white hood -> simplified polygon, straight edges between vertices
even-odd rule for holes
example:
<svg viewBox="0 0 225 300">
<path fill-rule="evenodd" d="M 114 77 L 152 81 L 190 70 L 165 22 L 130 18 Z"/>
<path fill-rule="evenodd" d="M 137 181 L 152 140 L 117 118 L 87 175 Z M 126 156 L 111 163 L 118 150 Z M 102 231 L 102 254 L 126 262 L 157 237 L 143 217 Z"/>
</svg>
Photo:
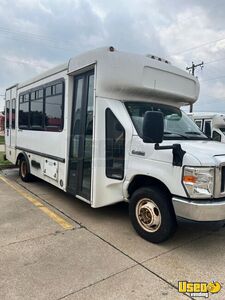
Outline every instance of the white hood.
<svg viewBox="0 0 225 300">
<path fill-rule="evenodd" d="M 186 152 L 183 159 L 183 165 L 193 165 L 210 166 L 214 166 L 218 165 L 222 162 L 225 162 L 225 144 L 219 142 L 211 141 L 187 140 L 165 140 L 161 145 L 167 145 L 180 144 L 183 150 Z M 165 162 L 172 163 L 172 150 L 156 150 L 151 152 L 149 156 L 151 159 Z"/>
<path fill-rule="evenodd" d="M 199 160 L 200 164 L 209 166 L 210 165 L 217 165 L 221 163 L 222 161 L 225 162 L 225 144 L 219 142 L 211 141 L 197 141 L 194 140 L 190 141 L 181 141 L 181 143 L 182 149 Z"/>
</svg>

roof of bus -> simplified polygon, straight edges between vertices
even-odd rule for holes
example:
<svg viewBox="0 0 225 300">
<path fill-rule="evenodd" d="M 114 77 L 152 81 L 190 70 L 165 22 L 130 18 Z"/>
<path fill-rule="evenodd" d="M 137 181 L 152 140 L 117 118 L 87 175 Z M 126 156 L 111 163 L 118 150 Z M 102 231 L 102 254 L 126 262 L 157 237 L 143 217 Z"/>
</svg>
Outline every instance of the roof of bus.
<svg viewBox="0 0 225 300">
<path fill-rule="evenodd" d="M 121 100 L 127 99 L 132 100 L 139 100 L 153 98 L 160 98 L 165 99 L 165 102 L 170 101 L 178 102 L 182 105 L 193 103 L 197 100 L 199 92 L 199 84 L 197 78 L 182 70 L 156 57 L 140 55 L 118 51 L 111 47 L 105 47 L 86 52 L 70 59 L 67 63 L 56 67 L 35 77 L 30 80 L 18 85 L 19 89 L 35 83 L 48 77 L 63 71 L 70 75 L 77 74 L 82 70 L 84 70 L 91 66 L 96 65 L 97 70 L 96 91 L 96 95 L 101 97 L 110 98 Z"/>
</svg>

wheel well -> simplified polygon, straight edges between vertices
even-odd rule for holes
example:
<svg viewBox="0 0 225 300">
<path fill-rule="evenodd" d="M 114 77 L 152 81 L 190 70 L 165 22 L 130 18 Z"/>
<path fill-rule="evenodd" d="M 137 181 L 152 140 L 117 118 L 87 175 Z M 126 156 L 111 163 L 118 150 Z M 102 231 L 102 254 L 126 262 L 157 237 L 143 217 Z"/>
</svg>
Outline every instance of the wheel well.
<svg viewBox="0 0 225 300">
<path fill-rule="evenodd" d="M 18 165 L 20 160 L 23 158 L 24 158 L 27 164 L 29 174 L 30 172 L 30 166 L 28 157 L 26 153 L 24 152 L 23 152 L 19 153 L 19 154 L 16 161 L 16 165 Z"/>
<path fill-rule="evenodd" d="M 25 159 L 25 157 L 24 153 L 19 153 L 19 154 L 16 161 L 16 165 L 18 165 L 20 160 L 24 157 Z"/>
<path fill-rule="evenodd" d="M 128 187 L 128 191 L 129 197 L 130 198 L 134 192 L 138 189 L 142 187 L 153 186 L 160 188 L 160 190 L 163 190 L 167 195 L 171 196 L 171 194 L 169 190 L 166 185 L 159 180 L 153 177 L 148 176 L 144 175 L 136 175 L 131 182 Z"/>
</svg>

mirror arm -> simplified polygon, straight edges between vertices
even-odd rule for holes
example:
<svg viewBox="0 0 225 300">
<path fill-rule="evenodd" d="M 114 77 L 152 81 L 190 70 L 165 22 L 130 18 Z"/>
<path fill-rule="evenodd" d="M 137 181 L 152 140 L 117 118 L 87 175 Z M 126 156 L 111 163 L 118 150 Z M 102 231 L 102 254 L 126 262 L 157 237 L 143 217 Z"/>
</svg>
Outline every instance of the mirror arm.
<svg viewBox="0 0 225 300">
<path fill-rule="evenodd" d="M 186 152 L 186 151 L 183 150 L 180 144 L 175 144 L 167 146 L 160 146 L 157 142 L 155 145 L 155 150 L 167 150 L 172 149 L 173 155 L 173 166 L 182 166 L 183 162 L 183 158 Z"/>
</svg>

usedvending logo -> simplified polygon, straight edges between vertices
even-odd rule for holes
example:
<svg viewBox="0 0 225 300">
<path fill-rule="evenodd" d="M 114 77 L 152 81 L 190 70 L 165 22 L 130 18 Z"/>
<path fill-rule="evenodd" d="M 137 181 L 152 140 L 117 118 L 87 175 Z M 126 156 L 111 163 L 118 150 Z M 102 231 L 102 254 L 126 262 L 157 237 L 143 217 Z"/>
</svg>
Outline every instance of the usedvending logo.
<svg viewBox="0 0 225 300">
<path fill-rule="evenodd" d="M 208 283 L 206 282 L 194 282 L 182 281 L 178 281 L 178 289 L 179 293 L 186 293 L 190 294 L 191 297 L 203 297 L 208 298 L 210 294 L 215 294 L 220 292 L 221 288 L 221 284 L 218 282 L 213 281 Z"/>
</svg>

